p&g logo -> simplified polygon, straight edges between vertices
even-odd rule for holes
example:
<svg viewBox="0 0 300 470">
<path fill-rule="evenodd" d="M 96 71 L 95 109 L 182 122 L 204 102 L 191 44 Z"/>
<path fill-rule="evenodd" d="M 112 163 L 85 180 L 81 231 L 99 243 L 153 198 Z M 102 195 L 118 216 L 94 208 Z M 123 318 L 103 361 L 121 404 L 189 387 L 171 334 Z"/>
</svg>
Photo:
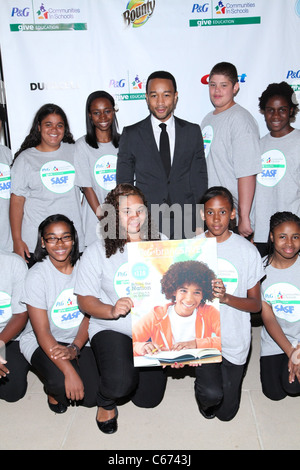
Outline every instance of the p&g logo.
<svg viewBox="0 0 300 470">
<path fill-rule="evenodd" d="M 21 8 L 13 7 L 11 17 L 28 17 L 29 15 L 29 7 Z"/>
</svg>

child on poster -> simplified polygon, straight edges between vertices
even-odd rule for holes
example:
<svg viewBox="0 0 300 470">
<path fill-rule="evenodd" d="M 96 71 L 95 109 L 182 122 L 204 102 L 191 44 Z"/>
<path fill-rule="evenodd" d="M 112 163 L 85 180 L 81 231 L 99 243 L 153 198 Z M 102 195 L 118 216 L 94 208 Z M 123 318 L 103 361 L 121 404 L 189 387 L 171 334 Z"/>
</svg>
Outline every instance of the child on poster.
<svg viewBox="0 0 300 470">
<path fill-rule="evenodd" d="M 207 303 L 213 301 L 212 286 L 212 281 L 215 277 L 214 273 L 206 264 L 199 261 L 189 260 L 175 263 L 170 266 L 161 279 L 162 292 L 170 302 L 163 306 L 156 306 L 147 314 L 133 324 L 133 345 L 134 355 L 142 355 L 149 354 L 156 350 L 179 350 L 187 348 L 217 348 L 221 351 L 220 326 L 220 318 L 219 311 L 213 306 Z"/>
</svg>

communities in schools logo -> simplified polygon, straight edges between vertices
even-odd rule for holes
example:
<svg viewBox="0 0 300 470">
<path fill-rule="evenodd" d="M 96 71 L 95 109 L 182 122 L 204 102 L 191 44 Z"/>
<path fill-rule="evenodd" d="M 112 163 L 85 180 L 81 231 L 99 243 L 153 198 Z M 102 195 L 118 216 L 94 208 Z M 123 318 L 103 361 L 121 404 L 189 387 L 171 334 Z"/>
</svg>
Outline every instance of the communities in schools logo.
<svg viewBox="0 0 300 470">
<path fill-rule="evenodd" d="M 31 31 L 63 31 L 86 30 L 88 25 L 82 21 L 82 13 L 80 8 L 73 6 L 68 2 L 68 6 L 66 7 L 55 8 L 51 6 L 51 2 L 47 3 L 33 1 L 31 7 L 27 6 L 23 7 L 12 7 L 11 18 L 17 22 L 10 24 L 10 30 L 13 32 L 23 31 L 21 32 Z"/>
<path fill-rule="evenodd" d="M 131 26 L 135 28 L 143 26 L 151 17 L 154 11 L 155 7 L 155 0 L 130 0 L 127 4 L 125 11 L 123 12 L 123 16 L 124 22 L 127 27 Z"/>
<path fill-rule="evenodd" d="M 109 82 L 109 86 L 115 99 L 119 101 L 129 101 L 144 100 L 146 91 L 146 78 L 141 77 L 140 74 L 132 74 L 132 76 L 130 72 L 127 72 L 127 77 L 117 78 L 112 78 Z"/>
<path fill-rule="evenodd" d="M 211 1 L 213 2 L 194 3 L 191 12 L 193 18 L 189 20 L 189 26 L 192 27 L 226 26 L 252 24 L 261 24 L 261 17 L 256 15 L 256 6 L 255 2 L 235 3 L 220 1 Z M 199 16 L 198 19 L 194 17 Z"/>
</svg>

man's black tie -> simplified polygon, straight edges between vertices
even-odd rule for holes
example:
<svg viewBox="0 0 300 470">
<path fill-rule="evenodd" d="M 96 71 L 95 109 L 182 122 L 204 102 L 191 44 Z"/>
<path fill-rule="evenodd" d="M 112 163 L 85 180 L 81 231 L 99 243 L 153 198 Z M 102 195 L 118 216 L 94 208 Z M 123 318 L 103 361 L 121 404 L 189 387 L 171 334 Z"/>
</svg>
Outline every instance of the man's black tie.
<svg viewBox="0 0 300 470">
<path fill-rule="evenodd" d="M 170 149 L 169 140 L 168 134 L 166 130 L 166 124 L 163 123 L 158 126 L 161 128 L 160 143 L 160 153 L 161 157 L 167 176 L 169 175 L 171 167 Z"/>
</svg>

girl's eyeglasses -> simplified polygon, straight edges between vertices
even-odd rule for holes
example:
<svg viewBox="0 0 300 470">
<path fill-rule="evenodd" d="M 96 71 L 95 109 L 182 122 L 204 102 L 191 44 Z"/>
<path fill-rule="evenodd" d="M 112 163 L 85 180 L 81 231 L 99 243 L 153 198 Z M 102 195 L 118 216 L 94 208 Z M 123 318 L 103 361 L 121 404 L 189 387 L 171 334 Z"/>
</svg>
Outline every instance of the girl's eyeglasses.
<svg viewBox="0 0 300 470">
<path fill-rule="evenodd" d="M 73 239 L 71 235 L 64 235 L 66 236 L 58 237 L 52 237 L 46 238 L 44 239 L 46 243 L 52 244 L 56 244 L 60 241 L 62 241 L 64 243 L 71 241 Z"/>
</svg>

